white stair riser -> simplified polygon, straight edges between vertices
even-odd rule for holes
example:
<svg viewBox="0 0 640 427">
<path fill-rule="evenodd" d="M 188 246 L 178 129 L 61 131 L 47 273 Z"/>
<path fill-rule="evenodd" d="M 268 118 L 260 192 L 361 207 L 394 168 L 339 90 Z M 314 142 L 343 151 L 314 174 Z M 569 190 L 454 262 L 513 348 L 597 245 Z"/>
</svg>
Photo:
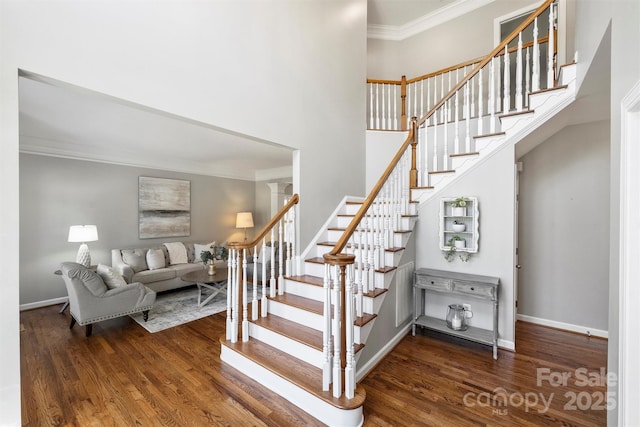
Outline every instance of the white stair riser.
<svg viewBox="0 0 640 427">
<path fill-rule="evenodd" d="M 375 319 L 360 327 L 354 327 L 354 342 L 357 344 L 362 344 L 366 343 L 366 341 L 372 329 Z"/>
<path fill-rule="evenodd" d="M 407 235 L 411 233 L 394 232 L 393 235 L 392 247 L 405 247 L 407 239 L 405 241 L 403 235 Z M 337 242 L 342 235 L 344 231 L 342 230 L 328 230 L 328 241 L 333 242 Z M 329 249 L 325 253 L 330 251 L 331 249 L 327 247 Z M 369 243 L 371 244 L 371 240 Z"/>
<path fill-rule="evenodd" d="M 466 165 L 470 165 L 480 156 L 476 155 L 472 155 L 474 156 L 457 156 L 452 158 L 452 169 L 457 170 L 455 171 L 460 172 Z"/>
<path fill-rule="evenodd" d="M 360 204 L 347 204 L 344 208 L 341 213 L 347 215 L 356 215 L 358 211 L 362 205 Z M 406 214 L 412 215 L 416 215 L 417 213 L 417 208 L 415 203 L 410 203 L 409 206 L 409 210 Z"/>
<path fill-rule="evenodd" d="M 402 251 L 392 251 L 384 250 L 384 266 L 395 266 L 399 259 L 402 255 Z M 316 257 L 322 258 L 323 255 L 331 250 L 331 247 L 322 245 L 317 246 Z M 356 265 L 360 263 L 361 257 L 361 251 L 358 249 L 353 250 L 348 247 L 345 253 L 353 254 L 356 256 L 355 261 Z"/>
<path fill-rule="evenodd" d="M 552 108 L 561 100 L 565 97 L 565 93 L 566 89 L 560 89 L 556 90 L 537 93 L 530 96 L 530 109 L 533 109 L 540 113 L 547 111 Z"/>
<path fill-rule="evenodd" d="M 506 116 L 501 119 L 501 128 L 503 132 L 517 132 L 529 123 L 534 117 L 535 112 L 530 112 L 526 114 L 521 114 Z"/>
<path fill-rule="evenodd" d="M 268 300 L 268 312 L 289 320 L 292 320 L 302 325 L 321 331 L 323 330 L 323 318 L 321 315 L 272 300 Z"/>
<path fill-rule="evenodd" d="M 329 404 L 267 369 L 222 344 L 221 353 L 221 360 L 233 367 L 241 372 L 250 373 L 251 378 L 278 394 L 327 425 L 334 426 L 357 426 L 363 424 L 363 418 L 362 407 L 349 410 L 343 410 Z"/>
<path fill-rule="evenodd" d="M 371 297 L 363 296 L 363 312 L 373 314 L 377 314 L 381 307 L 387 293 L 385 293 L 373 298 Z"/>
<path fill-rule="evenodd" d="M 282 349 L 286 349 L 287 353 L 297 358 L 318 368 L 322 368 L 323 358 L 322 352 L 313 348 L 268 329 L 253 323 L 249 323 L 249 335 L 253 338 L 263 342 L 275 348 Z"/>
<path fill-rule="evenodd" d="M 324 297 L 323 288 L 319 286 L 308 284 L 292 280 L 285 279 L 285 292 L 295 295 L 311 299 L 318 301 L 323 301 Z"/>
<path fill-rule="evenodd" d="M 476 139 L 476 150 L 481 152 L 489 148 L 493 149 L 501 145 L 505 139 L 505 135 L 498 135 L 494 136 L 486 137 Z"/>
<path fill-rule="evenodd" d="M 454 175 L 454 173 L 439 173 L 437 174 L 431 174 L 429 175 L 430 185 L 436 187 L 441 182 L 450 177 Z"/>
</svg>

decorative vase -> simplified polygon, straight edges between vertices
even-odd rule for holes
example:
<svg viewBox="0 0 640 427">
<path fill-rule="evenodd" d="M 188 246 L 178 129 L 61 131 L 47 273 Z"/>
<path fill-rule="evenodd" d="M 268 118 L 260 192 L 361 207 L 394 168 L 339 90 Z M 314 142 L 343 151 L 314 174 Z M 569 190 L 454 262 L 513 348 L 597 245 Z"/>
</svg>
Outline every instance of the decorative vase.
<svg viewBox="0 0 640 427">
<path fill-rule="evenodd" d="M 466 225 L 464 224 L 452 224 L 452 230 L 456 232 L 464 232 L 466 227 Z"/>
<path fill-rule="evenodd" d="M 465 240 L 458 240 L 454 241 L 455 248 L 464 248 L 466 247 L 466 243 Z"/>
<path fill-rule="evenodd" d="M 208 275 L 215 275 L 216 273 L 216 266 L 214 262 L 212 262 L 208 264 Z"/>
<path fill-rule="evenodd" d="M 452 207 L 452 216 L 466 216 L 466 207 Z"/>
</svg>

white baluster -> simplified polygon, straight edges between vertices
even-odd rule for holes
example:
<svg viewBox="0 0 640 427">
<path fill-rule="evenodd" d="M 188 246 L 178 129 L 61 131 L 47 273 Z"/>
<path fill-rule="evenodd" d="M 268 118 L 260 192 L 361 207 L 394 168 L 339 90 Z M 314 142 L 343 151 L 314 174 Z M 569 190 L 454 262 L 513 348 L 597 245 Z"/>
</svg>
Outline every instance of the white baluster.
<svg viewBox="0 0 640 427">
<path fill-rule="evenodd" d="M 483 135 L 483 112 L 484 114 L 483 107 L 484 102 L 483 97 L 483 68 L 480 68 L 478 76 L 478 131 L 478 135 Z"/>
<path fill-rule="evenodd" d="M 278 257 L 279 259 L 278 278 L 277 284 L 278 288 L 278 295 L 284 295 L 284 286 L 283 263 L 283 230 L 282 221 L 279 221 L 279 242 Z"/>
<path fill-rule="evenodd" d="M 345 300 L 346 308 L 344 306 L 345 314 L 346 352 L 345 381 L 345 395 L 348 400 L 354 398 L 355 386 L 354 331 L 354 312 L 353 307 L 354 303 L 353 292 L 353 265 L 348 265 L 346 269 L 347 271 L 345 279 L 346 280 L 345 289 L 346 296 Z"/>
<path fill-rule="evenodd" d="M 341 284 L 340 282 L 341 278 L 339 272 L 337 271 L 337 267 L 333 267 L 334 286 L 333 299 L 334 303 L 333 338 L 334 353 L 333 360 L 333 396 L 339 398 L 342 393 L 342 376 L 340 363 L 341 359 L 341 338 L 342 334 L 340 322 L 341 316 L 341 308 L 340 304 L 341 298 Z"/>
<path fill-rule="evenodd" d="M 459 119 L 458 121 L 459 113 L 459 91 L 456 91 L 454 95 L 455 97 L 455 101 L 454 103 L 455 107 L 454 128 L 454 139 L 453 154 L 456 154 L 460 152 L 459 145 Z"/>
<path fill-rule="evenodd" d="M 262 289 L 261 308 L 261 316 L 266 318 L 267 314 L 267 279 L 266 262 L 262 262 L 261 265 Z M 267 249 L 266 242 L 266 237 L 263 237 L 262 245 L 262 249 L 259 253 L 263 255 L 263 260 L 266 260 L 266 253 Z M 257 270 L 254 274 L 254 276 L 257 276 Z M 257 263 L 253 265 L 257 268 Z"/>
<path fill-rule="evenodd" d="M 465 146 L 464 153 L 471 153 L 470 144 L 470 125 L 471 113 L 470 109 L 471 107 L 469 98 L 470 94 L 470 88 L 469 86 L 473 87 L 471 79 L 465 84 L 464 88 L 465 100 L 464 104 L 465 104 L 466 115 L 465 130 L 466 133 L 465 138 Z"/>
<path fill-rule="evenodd" d="M 233 261 L 232 268 L 233 272 L 232 281 L 233 285 L 232 286 L 233 291 L 232 292 L 232 337 L 231 339 L 232 343 L 236 343 L 238 336 L 238 319 L 239 305 L 238 296 L 239 298 L 238 289 L 238 250 L 233 250 Z"/>
<path fill-rule="evenodd" d="M 442 74 L 441 75 L 441 94 L 440 98 L 443 99 L 444 97 L 445 78 L 444 73 Z M 441 113 L 440 122 L 445 123 L 445 108 L 442 108 L 440 112 Z"/>
<path fill-rule="evenodd" d="M 495 56 L 491 60 L 490 66 L 489 89 L 489 102 L 488 106 L 490 115 L 490 133 L 495 133 L 495 100 L 496 96 L 495 85 Z"/>
<path fill-rule="evenodd" d="M 228 274 L 227 295 L 227 306 L 226 329 L 226 340 L 232 340 L 233 323 L 232 322 L 233 298 L 232 300 L 234 287 L 233 280 L 233 270 L 232 266 L 234 257 L 234 253 L 235 249 L 231 249 L 229 252 L 229 257 L 227 261 Z"/>
<path fill-rule="evenodd" d="M 509 113 L 510 109 L 510 60 L 509 55 L 508 48 L 509 47 L 505 46 L 504 59 L 504 66 L 503 89 L 503 114 Z"/>
<path fill-rule="evenodd" d="M 393 128 L 394 130 L 398 130 L 398 122 L 397 103 L 398 105 L 397 85 L 394 85 L 394 98 L 393 96 L 394 102 L 394 113 L 393 115 L 394 119 L 393 124 Z"/>
<path fill-rule="evenodd" d="M 447 102 L 447 111 L 445 115 L 446 119 L 447 122 L 451 122 L 452 120 L 451 114 L 453 109 L 451 104 L 453 99 L 449 98 Z M 448 92 L 450 92 L 452 88 L 452 83 L 451 79 L 452 73 L 450 70 L 448 73 Z"/>
<path fill-rule="evenodd" d="M 382 120 L 382 127 L 383 131 L 388 129 L 387 120 L 386 103 L 385 100 L 385 96 L 387 92 L 387 84 L 382 83 L 382 91 L 381 102 L 382 108 L 381 112 Z"/>
<path fill-rule="evenodd" d="M 248 298 L 247 291 L 248 293 L 247 280 L 247 260 L 246 258 L 247 254 L 247 250 L 243 248 L 242 251 L 242 311 L 242 338 L 243 342 L 247 342 L 249 340 L 248 317 Z"/>
<path fill-rule="evenodd" d="M 389 84 L 388 86 L 387 84 L 387 129 L 392 130 L 393 128 L 392 111 L 391 107 L 392 97 L 392 87 L 395 88 L 395 85 L 393 85 Z"/>
<path fill-rule="evenodd" d="M 516 110 L 519 112 L 523 110 L 523 102 L 522 79 L 522 72 L 523 68 L 522 63 L 522 33 L 519 33 L 518 40 L 516 59 L 516 96 L 515 94 Z"/>
<path fill-rule="evenodd" d="M 379 102 L 380 104 L 379 91 L 379 83 L 376 83 L 376 112 L 375 116 L 376 122 L 375 129 L 381 129 L 380 124 L 380 107 Z"/>
<path fill-rule="evenodd" d="M 526 49 L 526 55 L 525 82 L 525 92 L 524 101 L 527 108 L 529 107 L 529 96 L 531 88 L 531 77 L 530 72 L 531 74 L 530 65 L 530 50 L 528 46 Z"/>
<path fill-rule="evenodd" d="M 355 233 L 357 234 L 358 240 L 357 248 L 356 249 L 358 253 L 357 259 L 358 267 L 355 271 L 355 278 L 357 286 L 357 291 L 356 308 L 357 316 L 362 316 L 363 310 L 363 270 L 364 266 L 363 259 L 363 240 L 362 231 L 359 226 Z"/>
<path fill-rule="evenodd" d="M 414 95 L 413 99 L 414 101 L 414 107 L 413 112 L 414 112 L 413 116 L 409 116 L 411 117 L 416 116 L 418 115 L 417 98 L 418 98 L 417 91 L 417 83 L 416 81 L 413 85 Z"/>
<path fill-rule="evenodd" d="M 554 3 L 551 3 L 549 13 L 549 22 L 548 45 L 548 57 L 547 64 L 548 68 L 547 73 L 547 88 L 553 88 L 555 85 L 554 58 L 555 39 L 554 24 L 555 22 Z"/>
<path fill-rule="evenodd" d="M 428 79 L 427 82 L 427 93 L 426 98 L 427 104 L 426 109 L 427 111 L 430 110 L 430 88 L 431 84 L 430 83 L 430 79 Z M 425 126 L 428 126 L 429 122 L 428 120 L 426 123 L 425 121 Z"/>
<path fill-rule="evenodd" d="M 361 245 L 363 245 L 362 260 L 362 265 L 363 271 L 361 277 L 363 293 L 369 292 L 369 274 L 368 276 L 369 268 L 369 263 L 368 255 L 369 251 L 368 232 L 368 220 L 366 214 L 359 225 L 360 229 L 361 237 Z"/>
<path fill-rule="evenodd" d="M 325 264 L 325 270 L 323 282 L 323 293 L 324 297 L 323 312 L 323 363 L 322 367 L 323 379 L 323 391 L 328 391 L 332 378 L 332 348 L 331 341 L 332 337 L 331 324 L 331 313 L 330 309 L 331 305 L 331 290 L 330 286 L 331 278 L 331 267 L 329 264 Z"/>
<path fill-rule="evenodd" d="M 425 80 L 423 78 L 420 82 L 420 113 L 419 117 L 422 117 L 424 114 L 424 84 Z"/>
<path fill-rule="evenodd" d="M 476 97 L 475 99 L 475 84 L 473 83 L 473 79 L 477 79 L 478 74 L 472 78 L 470 83 L 471 87 L 470 98 L 470 103 L 471 101 L 469 112 L 470 118 L 472 118 L 475 113 L 476 109 L 475 104 Z M 471 67 L 473 70 L 473 65 Z"/>
<path fill-rule="evenodd" d="M 254 268 L 252 281 L 253 289 L 252 308 L 252 312 L 251 319 L 254 321 L 258 319 L 258 305 L 257 292 L 258 288 L 257 277 L 258 276 L 256 266 L 257 268 L 258 256 L 257 245 L 253 249 L 253 264 Z"/>
<path fill-rule="evenodd" d="M 411 108 L 411 84 L 408 84 L 406 90 L 406 110 L 408 121 L 412 117 Z"/>
<path fill-rule="evenodd" d="M 536 92 L 540 90 L 540 51 L 538 41 L 538 31 L 537 16 L 534 20 L 533 37 L 533 60 L 532 83 L 532 92 Z"/>
<path fill-rule="evenodd" d="M 369 125 L 371 129 L 375 129 L 374 124 L 375 124 L 374 119 L 374 106 L 373 101 L 374 97 L 373 88 L 373 84 L 369 82 L 369 95 L 370 115 L 370 120 Z"/>
<path fill-rule="evenodd" d="M 276 283 L 275 260 L 275 231 L 273 227 L 271 230 L 271 243 L 270 250 L 271 254 L 270 257 L 271 261 L 270 266 L 270 294 L 271 298 L 275 298 L 276 294 Z"/>
<path fill-rule="evenodd" d="M 448 158 L 449 154 L 449 150 L 448 147 L 449 143 L 448 138 L 448 122 L 443 122 L 443 147 L 442 166 L 442 170 L 448 170 L 449 166 Z M 448 111 L 447 113 L 448 105 L 448 101 L 444 103 L 443 107 L 445 110 L 444 116 L 448 118 Z"/>
</svg>

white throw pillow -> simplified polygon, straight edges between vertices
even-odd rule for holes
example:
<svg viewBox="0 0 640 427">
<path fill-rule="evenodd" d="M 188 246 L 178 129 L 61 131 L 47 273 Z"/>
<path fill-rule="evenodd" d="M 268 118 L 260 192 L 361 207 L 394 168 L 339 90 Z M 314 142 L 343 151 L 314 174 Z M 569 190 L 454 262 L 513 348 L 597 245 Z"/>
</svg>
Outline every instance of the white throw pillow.
<svg viewBox="0 0 640 427">
<path fill-rule="evenodd" d="M 146 255 L 146 261 L 148 266 L 150 270 L 160 269 L 166 267 L 164 253 L 162 249 L 150 249 Z"/>
<path fill-rule="evenodd" d="M 211 244 L 194 244 L 194 262 L 200 262 L 202 261 L 201 256 L 201 252 L 212 252 L 210 248 Z"/>
<path fill-rule="evenodd" d="M 164 246 L 166 246 L 169 253 L 169 261 L 171 265 L 178 264 L 184 264 L 188 263 L 188 258 L 186 249 L 183 243 L 179 242 L 174 242 L 170 243 L 164 243 Z"/>
<path fill-rule="evenodd" d="M 124 278 L 116 271 L 111 267 L 107 265 L 99 264 L 97 268 L 97 273 L 103 280 L 108 289 L 113 289 L 122 286 L 126 286 L 127 284 Z"/>
</svg>

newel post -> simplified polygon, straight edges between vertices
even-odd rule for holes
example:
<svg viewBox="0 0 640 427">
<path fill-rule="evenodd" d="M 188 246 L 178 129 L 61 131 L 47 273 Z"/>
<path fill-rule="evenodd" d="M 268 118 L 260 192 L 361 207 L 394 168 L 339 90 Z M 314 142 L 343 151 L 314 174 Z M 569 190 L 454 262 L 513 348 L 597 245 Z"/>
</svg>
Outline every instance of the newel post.
<svg viewBox="0 0 640 427">
<path fill-rule="evenodd" d="M 411 154 L 411 159 L 410 182 L 410 188 L 416 188 L 418 183 L 418 176 L 416 156 L 417 156 L 417 118 L 414 116 L 411 121 L 411 128 L 412 138 L 411 147 L 412 145 Z"/>
<path fill-rule="evenodd" d="M 338 266 L 340 271 L 338 279 L 339 288 L 334 305 L 334 318 L 339 319 L 334 332 L 335 340 L 334 351 L 335 349 L 334 363 L 337 361 L 336 358 L 339 354 L 340 369 L 333 372 L 333 397 L 340 397 L 343 392 L 343 383 L 347 398 L 352 398 L 355 385 L 355 381 L 354 372 L 350 372 L 346 369 L 349 361 L 350 369 L 353 369 L 352 361 L 348 360 L 348 356 L 353 357 L 353 337 L 348 326 L 354 327 L 348 324 L 349 319 L 352 323 L 354 319 L 351 312 L 347 311 L 352 309 L 351 299 L 348 299 L 346 284 L 347 282 L 346 267 L 355 263 L 355 254 L 348 254 L 340 253 L 335 255 L 331 254 L 326 254 L 323 256 L 325 263 L 334 266 Z M 351 351 L 347 348 L 351 345 Z"/>
<path fill-rule="evenodd" d="M 406 76 L 403 75 L 401 78 L 401 121 L 400 119 L 401 130 L 406 130 L 407 128 L 406 98 L 407 82 Z"/>
</svg>

